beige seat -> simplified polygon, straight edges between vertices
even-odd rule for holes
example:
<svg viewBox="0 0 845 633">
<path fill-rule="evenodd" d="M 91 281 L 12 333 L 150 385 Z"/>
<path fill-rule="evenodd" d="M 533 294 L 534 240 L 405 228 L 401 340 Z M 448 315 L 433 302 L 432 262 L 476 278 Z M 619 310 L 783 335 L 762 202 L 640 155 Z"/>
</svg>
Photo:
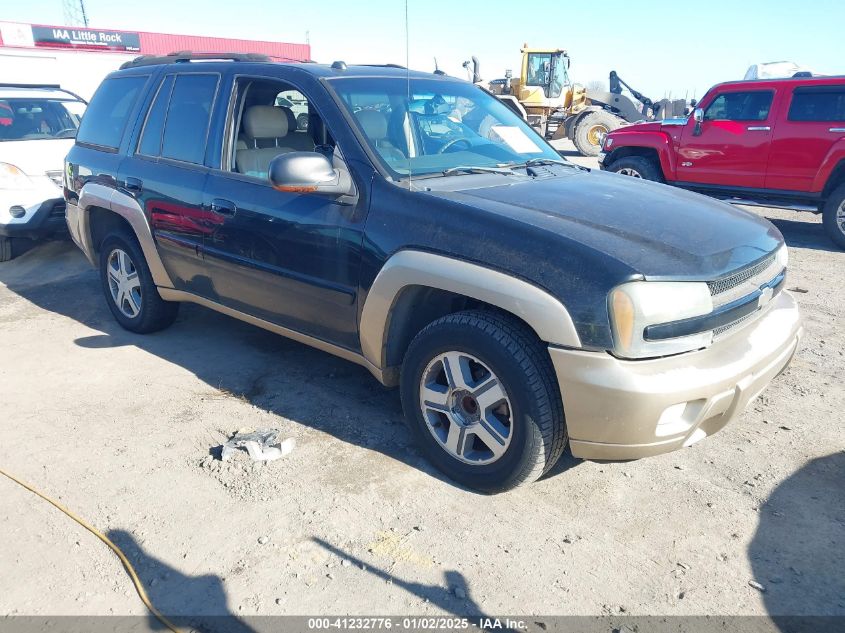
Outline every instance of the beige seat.
<svg viewBox="0 0 845 633">
<path fill-rule="evenodd" d="M 255 105 L 246 110 L 243 120 L 243 127 L 244 133 L 238 141 L 236 151 L 236 168 L 239 173 L 266 179 L 270 162 L 278 155 L 295 151 L 285 142 L 289 132 L 288 119 L 280 109 L 273 106 Z"/>
<path fill-rule="evenodd" d="M 388 140 L 388 120 L 386 116 L 380 112 L 373 110 L 360 110 L 354 114 L 359 122 L 366 136 L 368 137 L 382 157 L 389 161 L 397 161 L 407 159 L 406 155 Z"/>
</svg>

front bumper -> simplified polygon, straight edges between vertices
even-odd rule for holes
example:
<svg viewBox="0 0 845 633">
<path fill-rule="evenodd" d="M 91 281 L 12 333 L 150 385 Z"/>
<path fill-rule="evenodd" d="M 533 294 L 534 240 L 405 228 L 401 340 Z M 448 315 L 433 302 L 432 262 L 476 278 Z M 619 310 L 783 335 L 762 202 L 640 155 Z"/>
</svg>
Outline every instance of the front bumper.
<svg viewBox="0 0 845 633">
<path fill-rule="evenodd" d="M 61 189 L 46 177 L 31 177 L 34 187 L 26 189 L 0 189 L 0 236 L 11 237 L 22 237 L 35 239 L 65 230 L 65 207 Z M 24 208 L 22 217 L 13 217 L 10 210 L 12 206 Z"/>
<path fill-rule="evenodd" d="M 794 298 L 782 291 L 765 315 L 703 350 L 657 359 L 633 361 L 618 359 L 609 354 L 549 347 L 560 387 L 572 453 L 577 457 L 600 460 L 627 460 L 665 453 L 689 445 L 720 430 L 743 411 L 789 363 L 804 331 Z"/>
<path fill-rule="evenodd" d="M 598 163 L 601 170 L 605 170 L 607 167 L 606 163 L 607 161 L 608 153 L 602 150 L 597 156 Z"/>
</svg>

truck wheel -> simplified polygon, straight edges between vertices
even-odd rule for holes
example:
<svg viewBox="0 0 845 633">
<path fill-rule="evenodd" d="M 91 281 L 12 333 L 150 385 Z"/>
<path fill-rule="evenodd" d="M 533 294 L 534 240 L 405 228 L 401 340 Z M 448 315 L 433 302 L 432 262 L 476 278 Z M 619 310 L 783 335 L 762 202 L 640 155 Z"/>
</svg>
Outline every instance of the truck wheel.
<svg viewBox="0 0 845 633">
<path fill-rule="evenodd" d="M 823 208 L 823 225 L 826 233 L 839 247 L 845 249 L 845 184 L 835 190 L 828 199 Z"/>
<path fill-rule="evenodd" d="M 610 132 L 620 127 L 619 119 L 608 112 L 595 111 L 582 117 L 575 128 L 573 141 L 578 151 L 585 156 L 597 156 L 600 151 L 605 136 Z"/>
<path fill-rule="evenodd" d="M 10 238 L 6 237 L 0 237 L 0 262 L 4 262 L 8 261 L 12 259 L 12 242 Z"/>
<path fill-rule="evenodd" d="M 503 316 L 483 311 L 465 311 L 440 318 L 423 329 L 413 340 L 403 362 L 400 381 L 402 401 L 406 419 L 416 439 L 432 463 L 453 480 L 467 487 L 487 493 L 501 492 L 535 480 L 552 467 L 563 452 L 566 442 L 566 430 L 560 393 L 548 352 L 537 338 L 522 325 Z"/>
<path fill-rule="evenodd" d="M 663 177 L 661 169 L 657 163 L 652 159 L 644 156 L 627 156 L 614 161 L 607 167 L 607 171 L 618 174 L 658 182 L 663 182 Z"/>
<path fill-rule="evenodd" d="M 164 301 L 159 295 L 140 247 L 135 239 L 123 232 L 109 234 L 103 241 L 100 248 L 100 276 L 107 303 L 114 317 L 123 328 L 136 333 L 149 333 L 164 329 L 173 323 L 178 313 L 179 303 Z"/>
</svg>

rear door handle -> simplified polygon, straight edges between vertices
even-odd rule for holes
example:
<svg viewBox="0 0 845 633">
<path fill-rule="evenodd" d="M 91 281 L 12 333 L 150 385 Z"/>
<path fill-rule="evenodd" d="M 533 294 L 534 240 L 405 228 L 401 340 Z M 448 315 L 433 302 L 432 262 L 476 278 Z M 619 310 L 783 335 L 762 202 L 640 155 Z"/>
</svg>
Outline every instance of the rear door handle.
<svg viewBox="0 0 845 633">
<path fill-rule="evenodd" d="M 143 184 L 140 179 L 133 177 L 127 177 L 119 184 L 125 189 L 130 192 L 135 193 L 141 193 Z"/>
<path fill-rule="evenodd" d="M 214 213 L 225 216 L 234 216 L 237 209 L 236 205 L 231 201 L 219 198 L 214 198 L 210 204 L 210 210 Z"/>
<path fill-rule="evenodd" d="M 750 126 L 746 128 L 749 131 L 770 131 L 772 127 L 768 126 Z"/>
<path fill-rule="evenodd" d="M 840 133 L 845 133 L 845 127 L 833 127 L 829 129 L 829 132 Z"/>
</svg>

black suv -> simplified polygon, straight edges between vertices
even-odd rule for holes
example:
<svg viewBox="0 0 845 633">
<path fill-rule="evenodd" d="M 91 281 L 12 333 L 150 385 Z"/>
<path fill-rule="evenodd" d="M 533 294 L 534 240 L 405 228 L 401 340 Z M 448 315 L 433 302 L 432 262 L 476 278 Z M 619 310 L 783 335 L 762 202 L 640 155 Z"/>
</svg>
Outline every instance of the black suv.
<svg viewBox="0 0 845 633">
<path fill-rule="evenodd" d="M 361 364 L 386 386 L 398 385 L 409 426 L 433 463 L 462 484 L 492 493 L 535 479 L 551 468 L 568 444 L 575 456 L 596 459 L 628 459 L 670 451 L 712 434 L 743 410 L 788 363 L 803 332 L 796 304 L 783 289 L 788 255 L 779 231 L 765 220 L 696 194 L 576 166 L 566 161 L 504 104 L 482 89 L 453 78 L 385 66 L 286 64 L 237 55 L 211 60 L 187 55 L 137 59 L 106 78 L 93 98 L 66 163 L 67 220 L 73 238 L 100 272 L 108 305 L 121 326 L 142 334 L 171 325 L 181 301 L 195 302 Z M 307 105 L 308 125 L 299 125 L 280 93 Z"/>
</svg>

